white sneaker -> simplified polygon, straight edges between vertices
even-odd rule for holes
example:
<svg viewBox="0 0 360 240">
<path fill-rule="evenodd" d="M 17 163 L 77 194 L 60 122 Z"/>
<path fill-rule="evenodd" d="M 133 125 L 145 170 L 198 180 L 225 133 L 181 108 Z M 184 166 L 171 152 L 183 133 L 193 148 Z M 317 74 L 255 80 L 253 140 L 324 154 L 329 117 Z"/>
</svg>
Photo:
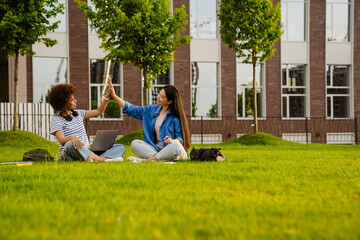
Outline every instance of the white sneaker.
<svg viewBox="0 0 360 240">
<path fill-rule="evenodd" d="M 85 162 L 93 162 L 93 159 L 92 159 L 88 157 L 85 159 Z"/>
<path fill-rule="evenodd" d="M 105 162 L 119 162 L 123 161 L 123 158 L 122 157 L 119 157 L 111 159 L 106 159 Z"/>
<path fill-rule="evenodd" d="M 145 162 L 144 161 L 146 160 L 144 159 L 139 158 L 135 157 L 128 157 L 127 160 L 128 161 L 135 163 Z"/>
</svg>

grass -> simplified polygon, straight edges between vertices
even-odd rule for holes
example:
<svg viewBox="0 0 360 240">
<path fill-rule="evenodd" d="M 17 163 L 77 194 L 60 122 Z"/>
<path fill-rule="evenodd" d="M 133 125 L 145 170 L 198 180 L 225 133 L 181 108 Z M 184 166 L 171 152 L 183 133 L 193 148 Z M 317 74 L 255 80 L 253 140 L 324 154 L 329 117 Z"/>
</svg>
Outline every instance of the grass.
<svg viewBox="0 0 360 240">
<path fill-rule="evenodd" d="M 243 145 L 235 141 L 211 146 L 221 147 L 229 161 L 223 163 L 182 161 L 174 165 L 151 163 L 134 164 L 129 162 L 113 163 L 56 162 L 44 163 L 35 163 L 31 166 L 14 166 L 0 167 L 0 239 L 200 239 L 360 239 L 360 146 L 345 146 L 289 144 L 267 144 Z M 0 144 L 0 160 L 17 160 L 3 156 L 4 145 Z M 23 147 L 39 147 L 35 141 L 31 141 Z M 9 143 L 11 152 L 18 152 L 22 148 L 14 145 L 12 151 Z M 132 155 L 130 148 L 127 144 L 125 157 Z M 17 153 L 9 156 L 21 155 Z"/>
</svg>

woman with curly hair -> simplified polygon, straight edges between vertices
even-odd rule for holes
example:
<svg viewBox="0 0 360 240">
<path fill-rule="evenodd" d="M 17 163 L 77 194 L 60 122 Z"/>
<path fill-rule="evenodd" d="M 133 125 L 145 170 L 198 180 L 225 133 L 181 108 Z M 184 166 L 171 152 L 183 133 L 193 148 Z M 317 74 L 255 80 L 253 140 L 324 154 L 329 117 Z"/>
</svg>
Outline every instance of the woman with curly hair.
<svg viewBox="0 0 360 240">
<path fill-rule="evenodd" d="M 51 88 L 49 95 L 49 102 L 55 111 L 59 111 L 58 115 L 54 117 L 51 123 L 50 130 L 51 134 L 55 135 L 60 144 L 59 156 L 59 160 L 80 160 L 84 159 L 91 162 L 94 161 L 123 161 L 122 157 L 125 151 L 124 145 L 119 144 L 114 144 L 113 147 L 104 152 L 100 156 L 96 154 L 89 149 L 89 142 L 84 125 L 83 119 L 99 116 L 104 113 L 111 93 L 110 89 L 104 97 L 102 102 L 96 110 L 75 110 L 77 102 L 75 98 L 76 89 L 73 84 L 59 84 Z"/>
</svg>

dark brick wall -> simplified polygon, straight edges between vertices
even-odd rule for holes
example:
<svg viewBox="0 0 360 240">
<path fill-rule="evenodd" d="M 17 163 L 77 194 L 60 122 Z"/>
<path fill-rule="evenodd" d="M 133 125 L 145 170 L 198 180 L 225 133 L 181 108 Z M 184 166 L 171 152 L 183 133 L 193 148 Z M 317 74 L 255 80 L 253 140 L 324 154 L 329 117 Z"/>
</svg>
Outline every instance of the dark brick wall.
<svg viewBox="0 0 360 240">
<path fill-rule="evenodd" d="M 79 9 L 75 1 L 71 0 L 68 3 L 68 16 L 69 22 L 68 26 L 69 38 L 69 76 L 70 82 L 76 86 L 77 90 L 78 109 L 89 109 L 89 66 L 88 43 L 88 24 L 84 17 L 84 13 Z"/>
<path fill-rule="evenodd" d="M 29 103 L 33 102 L 33 68 L 32 64 L 33 64 L 32 60 L 32 56 L 27 56 L 26 58 L 27 76 L 26 75 L 27 81 L 27 102 L 29 102 Z"/>
<path fill-rule="evenodd" d="M 316 1 L 310 1 L 310 40 L 309 44 L 310 50 L 310 61 L 309 65 L 310 73 L 310 117 L 326 117 L 326 97 L 325 93 L 326 89 L 325 74 L 326 57 L 325 53 L 326 47 L 326 0 L 318 0 Z"/>
<path fill-rule="evenodd" d="M 266 88 L 266 117 L 281 117 L 281 40 L 279 40 L 274 46 L 277 50 L 272 58 L 268 59 L 266 63 L 265 90 Z M 273 1 L 274 5 L 279 3 L 280 0 Z"/>
<path fill-rule="evenodd" d="M 134 66 L 134 65 L 130 63 L 123 66 L 123 98 L 133 104 L 142 106 L 141 98 L 142 100 L 142 95 L 141 90 L 142 92 L 141 79 L 141 73 L 140 69 Z"/>
<path fill-rule="evenodd" d="M 221 64 L 220 62 L 221 70 L 221 105 L 222 111 L 221 116 L 236 116 L 236 98 L 237 100 L 236 91 L 236 55 L 234 51 L 221 41 Z"/>
<path fill-rule="evenodd" d="M 180 93 L 182 99 L 184 110 L 187 116 L 191 116 L 191 90 L 190 67 L 190 44 L 183 44 L 175 53 L 175 60 L 173 65 L 174 67 L 174 84 L 177 88 Z M 189 0 L 173 0 L 173 8 L 179 8 L 184 5 L 188 15 L 188 21 L 189 19 Z M 189 20 L 186 26 L 186 30 L 181 33 L 183 37 L 183 35 L 190 35 Z"/>
</svg>

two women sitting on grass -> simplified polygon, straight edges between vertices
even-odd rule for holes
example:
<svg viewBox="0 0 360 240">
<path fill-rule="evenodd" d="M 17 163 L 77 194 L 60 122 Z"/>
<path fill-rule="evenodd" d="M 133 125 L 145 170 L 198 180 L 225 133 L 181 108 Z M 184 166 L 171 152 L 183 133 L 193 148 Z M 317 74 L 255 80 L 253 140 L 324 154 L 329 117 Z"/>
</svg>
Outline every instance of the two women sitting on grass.
<svg viewBox="0 0 360 240">
<path fill-rule="evenodd" d="M 117 96 L 112 85 L 111 80 L 109 80 L 109 89 L 102 102 L 96 110 L 76 110 L 76 101 L 74 97 L 76 90 L 72 84 L 58 84 L 51 89 L 49 96 L 50 103 L 55 111 L 61 111 L 58 115 L 54 117 L 51 123 L 51 134 L 55 135 L 60 143 L 59 160 L 79 160 L 83 159 L 87 161 L 122 161 L 122 157 L 125 151 L 124 145 L 118 144 L 114 144 L 114 146 L 100 155 L 98 155 L 89 150 L 89 143 L 83 122 L 84 118 L 96 117 L 104 113 L 110 96 L 114 99 L 123 110 L 122 112 L 142 121 L 144 140 L 134 140 L 131 144 L 131 149 L 138 157 L 129 157 L 128 161 L 139 162 L 164 159 L 169 160 L 184 159 L 188 158 L 187 150 L 190 146 L 190 136 L 186 117 L 179 92 L 174 86 L 167 85 L 158 93 L 156 105 L 138 106 L 133 105 Z"/>
</svg>

